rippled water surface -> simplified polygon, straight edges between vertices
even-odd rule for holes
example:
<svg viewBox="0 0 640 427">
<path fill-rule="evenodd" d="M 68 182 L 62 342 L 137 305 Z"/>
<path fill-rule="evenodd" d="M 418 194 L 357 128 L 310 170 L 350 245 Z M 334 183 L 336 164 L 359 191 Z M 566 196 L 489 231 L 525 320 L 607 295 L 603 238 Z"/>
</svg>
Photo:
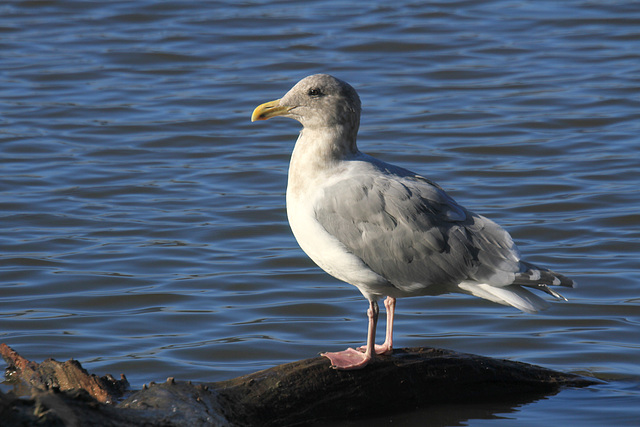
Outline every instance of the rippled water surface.
<svg viewBox="0 0 640 427">
<path fill-rule="evenodd" d="M 566 391 L 536 402 L 511 406 L 471 405 L 431 408 L 428 413 L 406 414 L 375 420 L 378 424 L 431 425 L 637 425 L 640 415 L 640 200 L 640 7 L 637 2 L 545 1 L 359 2 L 350 7 L 339 1 L 253 1 L 236 2 L 142 1 L 126 2 L 10 1 L 0 4 L 0 339 L 31 360 L 76 358 L 94 374 L 125 373 L 134 387 L 172 375 L 182 380 L 216 381 L 363 342 L 366 328 L 366 302 L 355 288 L 323 274 L 299 249 L 286 223 L 284 200 L 288 160 L 300 125 L 289 119 L 250 124 L 249 115 L 257 104 L 277 98 L 305 75 L 326 71 L 350 82 L 360 93 L 364 107 L 359 140 L 361 150 L 431 177 L 463 204 L 508 228 L 527 259 L 575 277 L 581 287 L 565 292 L 570 302 L 555 302 L 550 310 L 535 316 L 462 295 L 399 300 L 396 346 L 435 346 L 532 363 L 603 379 L 602 386 Z"/>
</svg>

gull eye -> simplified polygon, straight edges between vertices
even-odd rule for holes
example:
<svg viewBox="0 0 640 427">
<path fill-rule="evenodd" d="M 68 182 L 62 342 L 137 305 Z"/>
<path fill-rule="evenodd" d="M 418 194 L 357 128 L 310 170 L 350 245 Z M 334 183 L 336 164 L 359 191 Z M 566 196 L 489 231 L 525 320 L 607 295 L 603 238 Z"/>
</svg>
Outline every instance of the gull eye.
<svg viewBox="0 0 640 427">
<path fill-rule="evenodd" d="M 319 97 L 323 95 L 322 91 L 320 89 L 316 88 L 312 88 L 308 90 L 308 95 L 312 97 Z"/>
</svg>

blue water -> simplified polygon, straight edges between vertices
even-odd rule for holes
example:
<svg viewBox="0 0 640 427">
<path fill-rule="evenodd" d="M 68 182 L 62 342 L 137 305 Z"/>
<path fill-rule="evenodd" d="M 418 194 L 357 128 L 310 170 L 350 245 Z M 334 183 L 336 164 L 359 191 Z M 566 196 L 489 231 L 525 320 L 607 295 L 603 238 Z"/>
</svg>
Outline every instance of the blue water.
<svg viewBox="0 0 640 427">
<path fill-rule="evenodd" d="M 313 265 L 299 249 L 287 226 L 284 202 L 288 161 L 300 125 L 288 119 L 249 123 L 254 106 L 282 96 L 299 78 L 324 71 L 350 82 L 359 92 L 364 105 L 359 142 L 362 151 L 431 177 L 466 206 L 497 221 L 510 231 L 527 259 L 571 276 L 581 285 L 564 293 L 570 302 L 555 302 L 550 310 L 535 316 L 462 295 L 399 300 L 396 346 L 433 346 L 532 363 L 601 379 L 603 385 L 566 391 L 536 402 L 508 408 L 483 404 L 432 408 L 426 413 L 394 415 L 366 423 L 417 425 L 639 425 L 640 415 L 640 208 L 640 5 L 636 2 L 543 1 L 361 2 L 350 5 L 336 1 L 172 1 L 82 2 L 66 1 L 3 1 L 0 12 L 0 339 L 31 360 L 76 358 L 93 374 L 125 373 L 134 388 L 174 375 L 179 380 L 216 381 L 364 342 L 367 305 L 355 287 L 334 280 Z"/>
</svg>

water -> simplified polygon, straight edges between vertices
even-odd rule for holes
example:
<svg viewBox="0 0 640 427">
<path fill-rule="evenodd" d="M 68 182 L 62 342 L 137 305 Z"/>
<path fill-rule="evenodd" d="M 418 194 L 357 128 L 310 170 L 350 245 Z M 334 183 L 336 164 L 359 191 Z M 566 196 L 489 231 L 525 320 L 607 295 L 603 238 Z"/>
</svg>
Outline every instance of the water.
<svg viewBox="0 0 640 427">
<path fill-rule="evenodd" d="M 288 158 L 300 126 L 289 119 L 250 124 L 249 115 L 256 105 L 279 97 L 305 75 L 326 71 L 352 83 L 360 93 L 364 107 L 359 143 L 363 151 L 422 173 L 442 184 L 462 204 L 499 222 L 509 230 L 528 259 L 578 279 L 581 287 L 565 292 L 570 302 L 556 302 L 549 311 L 535 316 L 462 295 L 399 300 L 396 346 L 434 346 L 527 362 L 605 380 L 602 386 L 567 391 L 521 406 L 471 405 L 431 408 L 428 413 L 406 414 L 375 420 L 378 424 L 453 425 L 637 425 L 640 418 L 640 345 L 639 156 L 640 112 L 640 6 L 635 2 L 544 1 L 360 2 L 357 7 L 331 1 L 253 1 L 236 2 L 140 1 L 135 2 L 11 1 L 0 4 L 0 216 L 0 339 L 31 360 L 78 358 L 91 373 L 126 373 L 134 388 L 170 375 L 182 380 L 216 381 L 363 342 L 366 328 L 366 303 L 356 289 L 324 274 L 303 255 L 287 227 L 284 201 Z"/>
</svg>

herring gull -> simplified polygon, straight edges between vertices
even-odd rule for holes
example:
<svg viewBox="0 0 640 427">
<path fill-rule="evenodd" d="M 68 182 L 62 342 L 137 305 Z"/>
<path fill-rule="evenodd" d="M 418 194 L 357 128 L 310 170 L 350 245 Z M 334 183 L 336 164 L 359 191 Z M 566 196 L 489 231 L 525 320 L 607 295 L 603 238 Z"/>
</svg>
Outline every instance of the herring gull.
<svg viewBox="0 0 640 427">
<path fill-rule="evenodd" d="M 355 285 L 369 302 L 367 345 L 356 349 L 323 353 L 336 369 L 356 369 L 364 367 L 377 354 L 392 353 L 395 298 L 453 293 L 469 294 L 531 313 L 547 307 L 547 302 L 527 289 L 533 288 L 567 300 L 549 286 L 573 287 L 576 283 L 567 277 L 524 261 L 509 234 L 496 223 L 461 206 L 437 184 L 409 170 L 384 162 L 359 151 L 356 142 L 361 110 L 358 94 L 349 84 L 330 75 L 318 74 L 304 78 L 280 99 L 262 104 L 253 111 L 251 121 L 264 120 L 277 116 L 293 118 L 303 125 L 291 156 L 286 197 L 288 221 L 299 246 L 322 269 L 339 280 Z M 374 343 L 379 309 L 377 300 L 384 297 L 387 314 L 386 340 L 381 346 Z"/>
</svg>

